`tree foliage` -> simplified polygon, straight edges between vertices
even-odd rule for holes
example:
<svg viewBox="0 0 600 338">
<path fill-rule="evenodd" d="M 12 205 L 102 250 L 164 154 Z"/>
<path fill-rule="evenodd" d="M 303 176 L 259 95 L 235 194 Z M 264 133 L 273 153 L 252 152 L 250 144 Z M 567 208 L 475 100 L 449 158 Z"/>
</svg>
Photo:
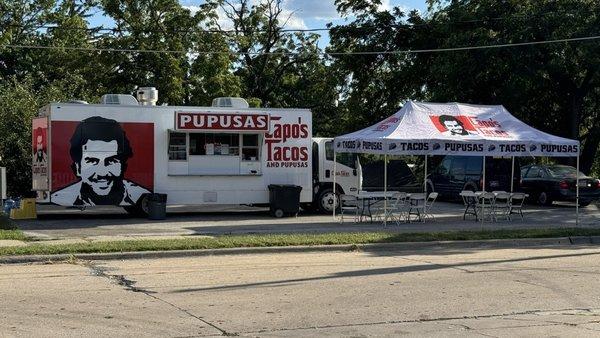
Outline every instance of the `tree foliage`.
<svg viewBox="0 0 600 338">
<path fill-rule="evenodd" d="M 600 140 L 600 77 L 600 43 L 594 41 L 431 53 L 396 53 L 363 55 L 323 54 L 318 35 L 310 32 L 294 32 L 284 29 L 291 18 L 282 0 L 207 0 L 192 11 L 177 0 L 0 0 L 0 143 L 1 165 L 9 167 L 11 194 L 27 194 L 30 186 L 30 121 L 40 107 L 52 101 L 82 99 L 94 102 L 104 93 L 130 93 L 138 86 L 156 86 L 160 93 L 160 103 L 172 105 L 207 105 L 217 96 L 243 96 L 255 106 L 272 107 L 299 107 L 312 109 L 315 135 L 330 136 L 362 128 L 392 114 L 407 100 L 454 101 L 483 104 L 502 104 L 524 121 L 544 131 L 582 140 L 582 170 L 587 173 L 593 167 Z M 330 43 L 326 50 L 333 53 L 348 52 L 402 51 L 513 43 L 600 35 L 600 7 L 597 0 L 428 0 L 430 10 L 425 14 L 401 9 L 381 10 L 382 0 L 335 0 L 339 13 L 347 19 L 343 25 L 330 26 Z M 91 26 L 93 13 L 107 17 L 111 28 Z M 53 48 L 47 49 L 10 48 L 5 45 L 32 45 Z M 97 48 L 139 50 L 124 52 L 105 52 Z M 167 53 L 145 52 L 140 50 L 171 51 Z"/>
</svg>

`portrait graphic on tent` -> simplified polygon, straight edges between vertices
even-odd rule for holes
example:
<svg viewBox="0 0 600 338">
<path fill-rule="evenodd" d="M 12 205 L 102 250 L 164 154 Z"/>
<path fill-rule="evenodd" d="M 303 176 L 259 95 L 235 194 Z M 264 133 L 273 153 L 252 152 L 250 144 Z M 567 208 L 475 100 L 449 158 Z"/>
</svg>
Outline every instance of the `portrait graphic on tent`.
<svg viewBox="0 0 600 338">
<path fill-rule="evenodd" d="M 32 142 L 32 174 L 33 190 L 48 190 L 48 165 L 47 132 L 48 120 L 44 117 L 42 118 L 33 119 Z"/>
<path fill-rule="evenodd" d="M 143 195 L 152 191 L 153 187 L 154 140 L 153 123 L 121 123 L 95 115 L 80 122 L 62 121 L 52 121 L 53 138 L 52 147 L 52 186 L 51 203 L 68 206 L 119 205 L 135 205 Z"/>
<path fill-rule="evenodd" d="M 478 133 L 475 128 L 469 120 L 468 116 L 457 115 L 459 116 L 447 115 L 433 115 L 429 117 L 433 123 L 436 127 L 443 135 L 450 136 L 459 136 L 477 135 Z"/>
</svg>

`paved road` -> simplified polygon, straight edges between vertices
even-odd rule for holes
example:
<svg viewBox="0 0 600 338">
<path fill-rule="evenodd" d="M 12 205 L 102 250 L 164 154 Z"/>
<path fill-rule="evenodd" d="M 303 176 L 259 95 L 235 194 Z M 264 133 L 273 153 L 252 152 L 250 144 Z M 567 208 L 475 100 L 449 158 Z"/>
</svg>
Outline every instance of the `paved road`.
<svg viewBox="0 0 600 338">
<path fill-rule="evenodd" d="M 383 229 L 381 222 L 356 224 L 351 221 L 343 224 L 333 221 L 331 216 L 315 214 L 302 214 L 298 217 L 278 219 L 273 218 L 263 209 L 234 207 L 215 209 L 210 212 L 199 212 L 197 208 L 171 207 L 168 219 L 163 221 L 150 221 L 146 219 L 130 217 L 120 208 L 102 207 L 82 211 L 57 207 L 40 207 L 39 219 L 19 222 L 21 228 L 34 235 L 42 237 L 59 238 L 112 236 L 216 235 L 221 234 L 272 233 L 308 232 L 379 231 Z M 462 216 L 463 206 L 458 203 L 439 202 L 434 205 L 433 212 L 436 218 L 434 222 L 391 225 L 385 230 L 401 232 L 468 230 L 522 228 L 563 227 L 575 227 L 575 209 L 573 204 L 557 205 L 549 208 L 530 205 L 525 207 L 525 218 L 515 217 L 510 221 L 478 223 L 471 219 L 463 221 Z M 597 227 L 600 222 L 600 210 L 596 204 L 581 209 L 580 227 Z"/>
<path fill-rule="evenodd" d="M 473 337 L 557 336 L 571 337 L 600 336 L 600 291 L 598 287 L 600 246 L 554 246 L 505 249 L 450 249 L 442 247 L 425 251 L 409 251 L 313 253 L 291 253 L 118 261 L 77 262 L 72 264 L 12 265 L 0 267 L 0 297 L 3 309 L 0 313 L 0 336 L 151 336 L 184 337 L 236 334 L 246 337 L 369 336 L 450 336 Z"/>
</svg>

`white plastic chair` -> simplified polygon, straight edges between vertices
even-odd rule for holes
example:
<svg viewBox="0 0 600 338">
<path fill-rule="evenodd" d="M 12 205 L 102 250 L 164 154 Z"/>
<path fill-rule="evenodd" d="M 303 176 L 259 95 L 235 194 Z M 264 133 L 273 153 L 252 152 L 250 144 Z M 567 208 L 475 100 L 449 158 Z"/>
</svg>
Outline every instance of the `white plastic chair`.
<svg viewBox="0 0 600 338">
<path fill-rule="evenodd" d="M 461 191 L 460 196 L 462 197 L 465 208 L 465 210 L 463 214 L 463 220 L 467 219 L 466 218 L 466 215 L 474 215 L 476 219 L 476 222 L 479 218 L 478 211 L 478 199 L 475 193 L 475 192 L 468 190 L 463 190 L 465 191 Z"/>
<path fill-rule="evenodd" d="M 510 220 L 511 196 L 509 193 L 502 191 L 497 191 L 499 192 L 494 192 L 496 196 L 494 200 L 493 209 L 494 219 L 497 221 L 499 215 L 505 217 L 505 219 Z"/>
<path fill-rule="evenodd" d="M 525 200 L 527 196 L 525 193 L 512 193 L 511 198 L 511 203 L 510 208 L 509 215 L 515 214 L 519 214 L 523 220 L 524 217 L 522 211 Z"/>
<path fill-rule="evenodd" d="M 439 194 L 436 192 L 431 192 L 427 198 L 425 202 L 424 215 L 425 217 L 429 217 L 433 220 L 435 220 L 435 216 L 431 213 L 431 209 L 437 198 Z"/>
<path fill-rule="evenodd" d="M 340 197 L 340 223 L 343 223 L 344 219 L 344 215 L 353 214 L 354 222 L 358 222 L 360 212 L 361 208 L 361 201 L 355 196 L 343 194 Z"/>
<path fill-rule="evenodd" d="M 480 212 L 481 217 L 485 222 L 486 212 L 492 222 L 494 219 L 494 214 L 493 214 L 495 199 L 496 195 L 491 192 L 482 192 L 478 195 L 479 203 L 478 209 L 482 212 Z"/>
<path fill-rule="evenodd" d="M 386 219 L 390 219 L 396 222 L 397 225 L 399 225 L 405 217 L 407 202 L 407 193 L 403 192 L 393 194 L 392 199 L 393 203 L 387 212 Z"/>
<path fill-rule="evenodd" d="M 425 206 L 426 202 L 426 198 L 424 193 L 419 193 L 415 194 L 411 194 L 411 195 L 408 201 L 408 212 L 407 219 L 409 223 L 411 220 L 411 215 L 415 215 L 419 221 L 424 222 Z"/>
</svg>

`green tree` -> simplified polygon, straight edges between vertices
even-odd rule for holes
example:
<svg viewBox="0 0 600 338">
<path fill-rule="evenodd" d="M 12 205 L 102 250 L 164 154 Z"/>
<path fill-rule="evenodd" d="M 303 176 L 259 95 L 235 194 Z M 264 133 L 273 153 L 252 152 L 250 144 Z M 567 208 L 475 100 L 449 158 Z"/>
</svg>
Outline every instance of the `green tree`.
<svg viewBox="0 0 600 338">
<path fill-rule="evenodd" d="M 22 78 L 12 76 L 0 84 L 0 120 L 0 140 L 0 155 L 2 159 L 0 165 L 7 167 L 8 187 L 8 193 L 13 196 L 24 196 L 31 195 L 31 177 L 32 143 L 31 129 L 32 119 L 37 116 L 38 109 L 50 102 L 68 101 L 74 98 L 71 93 L 76 92 L 76 88 L 82 80 L 73 82 L 72 78 L 53 81 L 42 88 L 36 88 L 36 79 L 28 75 Z"/>
<path fill-rule="evenodd" d="M 369 108 L 369 104 L 373 105 L 371 112 L 378 112 L 387 104 L 392 109 L 401 101 L 400 97 L 438 101 L 455 101 L 484 104 L 502 104 L 515 115 L 535 127 L 551 133 L 581 140 L 582 146 L 581 169 L 588 173 L 598 152 L 600 133 L 594 126 L 600 122 L 597 111 L 598 93 L 600 85 L 599 60 L 600 45 L 596 42 L 572 42 L 505 48 L 494 48 L 451 52 L 340 57 L 335 63 L 350 79 L 348 102 L 352 102 L 351 107 Z M 431 49 L 547 40 L 600 35 L 600 7 L 596 0 L 552 0 L 505 1 L 478 0 L 430 1 L 430 13 L 426 18 L 413 11 L 403 20 L 403 14 L 397 7 L 391 12 L 376 11 L 376 1 L 337 0 L 339 11 L 354 11 L 359 13 L 351 24 L 338 27 L 332 32 L 332 50 L 388 50 Z M 380 117 L 374 113 L 367 118 L 372 121 Z"/>
</svg>

